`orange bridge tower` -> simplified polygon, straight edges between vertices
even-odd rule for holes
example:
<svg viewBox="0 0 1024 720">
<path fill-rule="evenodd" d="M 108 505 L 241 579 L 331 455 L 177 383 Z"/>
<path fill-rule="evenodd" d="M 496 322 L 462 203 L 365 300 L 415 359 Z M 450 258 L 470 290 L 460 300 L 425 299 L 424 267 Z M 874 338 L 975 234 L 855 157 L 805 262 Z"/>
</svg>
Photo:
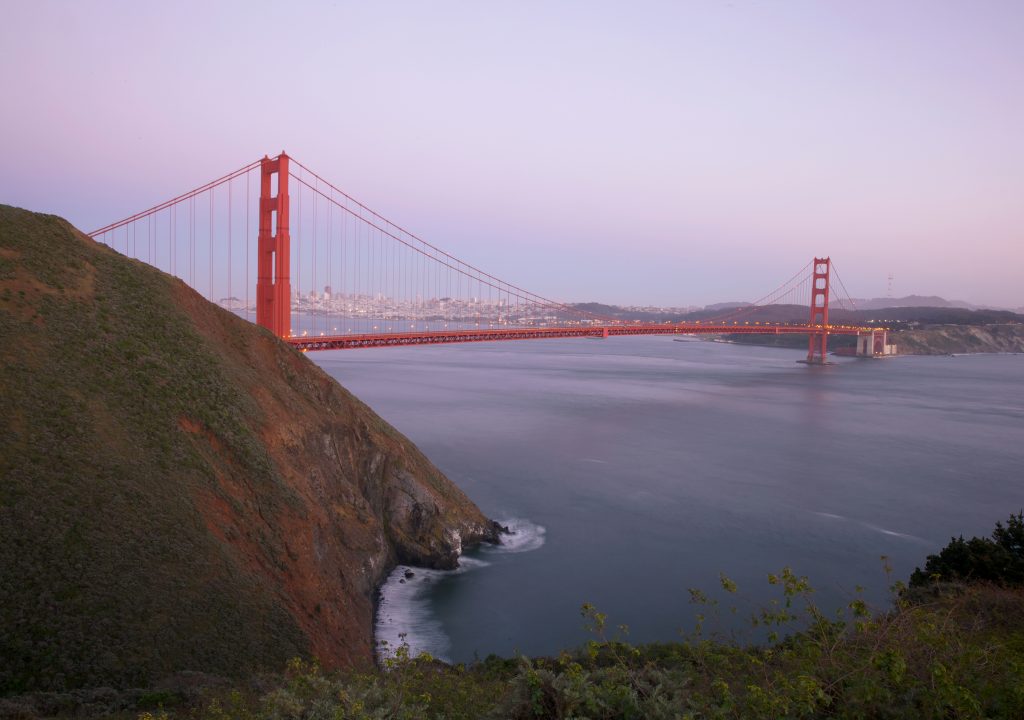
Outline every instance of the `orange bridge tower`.
<svg viewBox="0 0 1024 720">
<path fill-rule="evenodd" d="M 257 323 L 282 338 L 291 336 L 290 240 L 289 227 L 289 198 L 288 191 L 289 169 L 289 158 L 283 151 L 276 159 L 265 157 L 261 161 L 261 185 L 259 212 L 256 300 Z"/>
<path fill-rule="evenodd" d="M 812 286 L 809 325 L 818 326 L 820 330 L 809 334 L 809 346 L 807 358 L 807 363 L 824 364 L 826 359 L 829 321 L 830 269 L 830 257 L 824 258 L 814 258 L 812 269 Z"/>
</svg>

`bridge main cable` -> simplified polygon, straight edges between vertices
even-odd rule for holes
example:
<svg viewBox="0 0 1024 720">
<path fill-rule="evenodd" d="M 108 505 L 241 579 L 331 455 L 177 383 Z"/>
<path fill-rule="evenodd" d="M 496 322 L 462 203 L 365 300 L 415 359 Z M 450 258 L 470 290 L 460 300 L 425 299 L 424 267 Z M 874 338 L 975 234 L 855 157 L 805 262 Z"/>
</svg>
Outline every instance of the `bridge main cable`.
<svg viewBox="0 0 1024 720">
<path fill-rule="evenodd" d="M 391 231 L 354 211 L 337 200 L 314 184 L 293 172 L 289 173 L 292 178 L 305 187 L 337 207 L 396 241 L 425 257 L 465 276 L 470 277 L 484 285 L 499 291 L 503 291 L 524 301 L 559 309 L 570 314 L 598 321 L 616 321 L 615 319 L 584 311 L 566 304 L 543 297 L 497 277 L 461 260 L 403 228 L 352 197 L 309 169 L 294 158 L 290 158 L 293 163 L 336 192 L 351 201 L 383 223 L 392 227 L 438 254 L 433 255 Z"/>
<path fill-rule="evenodd" d="M 261 161 L 257 160 L 237 170 L 176 197 L 145 210 L 88 233 L 90 237 L 95 237 L 112 231 L 131 223 L 171 207 L 177 204 L 220 186 L 258 167 Z"/>
</svg>

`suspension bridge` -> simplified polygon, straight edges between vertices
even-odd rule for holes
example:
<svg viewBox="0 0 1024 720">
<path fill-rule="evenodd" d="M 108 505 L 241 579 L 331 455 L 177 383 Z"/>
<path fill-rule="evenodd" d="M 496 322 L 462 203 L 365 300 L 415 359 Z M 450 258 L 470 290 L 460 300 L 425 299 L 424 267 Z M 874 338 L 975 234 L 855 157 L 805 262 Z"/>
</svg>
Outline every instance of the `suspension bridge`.
<svg viewBox="0 0 1024 720">
<path fill-rule="evenodd" d="M 642 323 L 603 316 L 537 295 L 457 258 L 375 212 L 284 152 L 274 158 L 266 157 L 155 206 L 89 233 L 117 251 L 177 276 L 209 300 L 250 319 L 301 351 L 528 339 L 636 335 L 711 335 L 744 334 L 808 335 L 807 363 L 824 363 L 829 335 L 857 335 L 859 355 L 883 354 L 886 346 L 885 330 L 829 323 L 830 304 L 852 309 L 852 303 L 829 257 L 813 259 L 783 284 L 755 302 L 700 321 L 669 323 Z M 803 304 L 809 302 L 808 322 L 791 323 L 751 321 L 755 309 L 774 304 Z M 833 279 L 843 292 L 833 298 Z"/>
</svg>

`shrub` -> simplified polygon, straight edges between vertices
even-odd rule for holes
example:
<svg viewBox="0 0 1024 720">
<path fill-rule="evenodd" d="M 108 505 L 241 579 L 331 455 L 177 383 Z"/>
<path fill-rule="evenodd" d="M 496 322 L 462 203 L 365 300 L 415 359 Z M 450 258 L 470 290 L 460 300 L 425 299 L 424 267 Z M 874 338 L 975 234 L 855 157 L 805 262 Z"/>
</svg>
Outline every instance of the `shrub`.
<svg viewBox="0 0 1024 720">
<path fill-rule="evenodd" d="M 966 541 L 962 536 L 955 538 L 937 555 L 927 556 L 924 570 L 917 568 L 911 576 L 909 584 L 913 587 L 922 587 L 936 581 L 953 582 L 988 582 L 1009 587 L 1024 586 L 1024 510 L 1015 515 L 1011 515 L 1006 526 L 998 521 L 990 539 L 974 537 Z"/>
</svg>

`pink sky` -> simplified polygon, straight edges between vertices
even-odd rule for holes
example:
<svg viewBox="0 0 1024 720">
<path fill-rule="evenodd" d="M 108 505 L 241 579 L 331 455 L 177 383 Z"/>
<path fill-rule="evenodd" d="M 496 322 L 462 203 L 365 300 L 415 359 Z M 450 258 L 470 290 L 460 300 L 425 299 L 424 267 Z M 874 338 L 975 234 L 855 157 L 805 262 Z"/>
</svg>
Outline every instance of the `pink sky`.
<svg viewBox="0 0 1024 720">
<path fill-rule="evenodd" d="M 1008 307 L 1024 304 L 1024 2 L 868 2 L 581 2 L 179 3 L 6 1 L 0 32 L 0 135 L 4 142 L 0 202 L 61 214 L 86 231 L 130 214 L 267 154 L 285 150 L 371 206 L 463 259 L 541 294 L 569 301 L 680 305 L 755 298 L 774 287 L 817 254 L 831 255 L 854 296 L 883 296 L 891 272 L 895 295 L 931 294 Z"/>
</svg>

